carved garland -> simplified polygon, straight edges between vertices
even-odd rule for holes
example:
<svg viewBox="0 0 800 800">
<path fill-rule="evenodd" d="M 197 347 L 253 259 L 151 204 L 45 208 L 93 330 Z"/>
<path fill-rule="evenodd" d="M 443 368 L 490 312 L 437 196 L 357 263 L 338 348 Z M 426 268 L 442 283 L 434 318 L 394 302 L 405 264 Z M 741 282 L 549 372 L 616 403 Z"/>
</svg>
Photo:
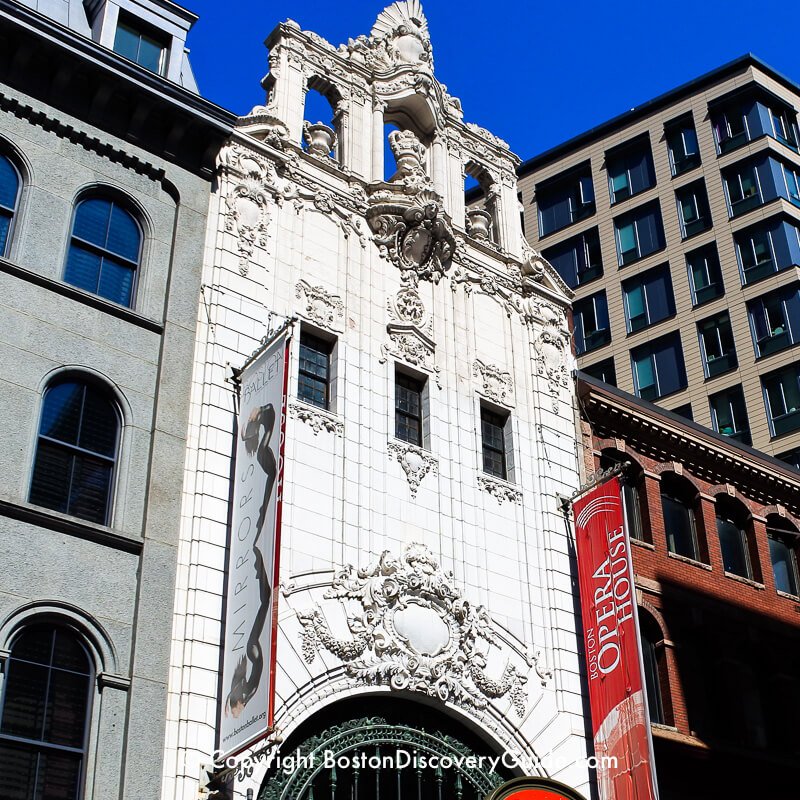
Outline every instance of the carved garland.
<svg viewBox="0 0 800 800">
<path fill-rule="evenodd" d="M 397 460 L 406 476 L 410 489 L 411 497 L 415 498 L 418 489 L 422 481 L 428 473 L 438 476 L 438 460 L 420 448 L 412 444 L 396 442 L 389 442 L 387 446 L 389 455 Z"/>
<path fill-rule="evenodd" d="M 344 426 L 343 422 L 332 415 L 322 410 L 303 403 L 290 403 L 289 408 L 290 416 L 307 424 L 312 428 L 315 436 L 324 430 L 342 438 L 344 434 Z"/>
<path fill-rule="evenodd" d="M 492 629 L 488 611 L 482 606 L 472 606 L 455 586 L 452 573 L 445 573 L 427 548 L 420 544 L 410 544 L 399 561 L 386 550 L 375 565 L 357 570 L 351 565 L 340 572 L 324 596 L 327 600 L 339 600 L 346 607 L 351 639 L 338 639 L 330 630 L 319 606 L 297 613 L 301 626 L 301 646 L 305 661 L 312 664 L 321 648 L 344 661 L 347 674 L 358 684 L 387 685 L 392 689 L 418 692 L 468 708 L 481 710 L 487 707 L 489 700 L 507 697 L 520 718 L 524 716 L 527 700 L 524 685 L 528 679 L 509 660 L 498 679 L 486 674 L 488 650 L 502 647 Z"/>
<path fill-rule="evenodd" d="M 341 298 L 328 292 L 322 286 L 313 286 L 304 280 L 300 280 L 295 287 L 295 293 L 297 298 L 304 302 L 304 306 L 300 313 L 308 319 L 324 328 L 334 331 L 341 331 L 344 317 L 344 304 Z"/>
</svg>

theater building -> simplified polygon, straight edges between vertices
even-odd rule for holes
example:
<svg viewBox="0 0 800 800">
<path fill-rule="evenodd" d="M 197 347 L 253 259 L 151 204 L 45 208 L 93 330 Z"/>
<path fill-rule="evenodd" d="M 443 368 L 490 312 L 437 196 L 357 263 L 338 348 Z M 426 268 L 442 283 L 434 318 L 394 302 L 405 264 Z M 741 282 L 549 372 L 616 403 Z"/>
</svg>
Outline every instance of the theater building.
<svg viewBox="0 0 800 800">
<path fill-rule="evenodd" d="M 286 323 L 291 331 L 277 611 L 274 736 L 242 754 L 305 755 L 315 748 L 374 755 L 405 749 L 446 756 L 510 756 L 496 767 L 398 770 L 316 765 L 286 773 L 259 760 L 233 782 L 237 798 L 323 797 L 335 789 L 350 796 L 483 798 L 504 779 L 527 772 L 554 777 L 587 795 L 590 787 L 569 537 L 556 495 L 569 495 L 577 484 L 572 361 L 566 317 L 571 292 L 523 238 L 517 204 L 516 156 L 491 132 L 465 121 L 460 103 L 434 75 L 432 42 L 418 1 L 396 2 L 380 13 L 370 32 L 337 47 L 288 20 L 270 34 L 266 103 L 239 120 L 217 163 L 197 322 L 175 613 L 163 797 L 190 800 L 208 784 L 219 719 L 246 701 L 219 682 L 238 373 L 263 340 Z M 484 185 L 488 199 L 483 208 L 465 214 L 464 185 L 467 173 Z M 327 117 L 318 124 L 311 97 L 327 101 Z M 387 140 L 393 164 L 383 161 Z"/>
<path fill-rule="evenodd" d="M 798 575 L 798 545 L 800 537 L 800 475 L 790 466 L 626 393 L 579 372 L 578 392 L 582 418 L 584 466 L 588 473 L 627 462 L 622 480 L 627 527 L 631 538 L 645 673 L 661 800 L 719 797 L 762 796 L 788 800 L 796 795 L 798 780 L 800 693 L 796 680 L 800 667 L 800 606 Z"/>
</svg>

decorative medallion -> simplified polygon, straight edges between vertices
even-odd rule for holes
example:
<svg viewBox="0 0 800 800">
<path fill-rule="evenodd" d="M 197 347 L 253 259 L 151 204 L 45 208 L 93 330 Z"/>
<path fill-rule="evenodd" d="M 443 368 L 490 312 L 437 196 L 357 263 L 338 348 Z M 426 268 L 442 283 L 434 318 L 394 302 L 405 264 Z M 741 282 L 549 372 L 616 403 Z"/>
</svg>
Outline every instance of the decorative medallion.
<svg viewBox="0 0 800 800">
<path fill-rule="evenodd" d="M 567 366 L 567 347 L 564 336 L 552 326 L 546 326 L 533 343 L 537 358 L 537 373 L 548 381 L 552 402 L 553 413 L 558 413 L 561 390 L 569 386 L 569 372 Z"/>
<path fill-rule="evenodd" d="M 315 436 L 324 430 L 340 437 L 344 435 L 344 423 L 331 414 L 323 410 L 304 403 L 289 403 L 289 410 L 290 416 L 307 424 L 312 428 Z"/>
<path fill-rule="evenodd" d="M 295 291 L 296 297 L 304 302 L 304 306 L 301 312 L 303 316 L 321 326 L 333 331 L 342 331 L 344 312 L 344 304 L 341 298 L 328 292 L 322 286 L 313 286 L 304 280 L 300 280 L 297 284 Z"/>
<path fill-rule="evenodd" d="M 486 364 L 477 358 L 473 365 L 473 375 L 480 378 L 481 382 L 479 392 L 488 398 L 504 405 L 513 405 L 513 380 L 511 374 L 495 365 Z"/>
<path fill-rule="evenodd" d="M 389 442 L 387 447 L 390 457 L 394 457 L 402 467 L 408 481 L 411 495 L 414 499 L 421 482 L 428 473 L 438 475 L 438 460 L 421 448 L 409 443 Z"/>
<path fill-rule="evenodd" d="M 514 504 L 521 504 L 522 500 L 522 491 L 505 481 L 491 478 L 484 475 L 478 475 L 478 484 L 481 489 L 496 498 L 499 504 L 507 501 Z"/>
<path fill-rule="evenodd" d="M 346 610 L 351 639 L 337 639 L 331 631 L 319 606 L 297 614 L 302 627 L 301 640 L 303 656 L 307 663 L 313 663 L 321 647 L 344 661 L 347 674 L 358 684 L 387 685 L 392 689 L 418 692 L 474 710 L 485 709 L 490 700 L 508 697 L 519 717 L 524 717 L 527 699 L 524 685 L 527 679 L 509 660 L 499 678 L 488 677 L 486 670 L 490 648 L 502 646 L 492 630 L 489 614 L 483 606 L 474 606 L 462 598 L 452 573 L 445 573 L 426 546 L 412 543 L 406 547 L 399 561 L 386 550 L 375 565 L 357 570 L 350 565 L 336 575 L 324 599 L 340 601 Z"/>
</svg>

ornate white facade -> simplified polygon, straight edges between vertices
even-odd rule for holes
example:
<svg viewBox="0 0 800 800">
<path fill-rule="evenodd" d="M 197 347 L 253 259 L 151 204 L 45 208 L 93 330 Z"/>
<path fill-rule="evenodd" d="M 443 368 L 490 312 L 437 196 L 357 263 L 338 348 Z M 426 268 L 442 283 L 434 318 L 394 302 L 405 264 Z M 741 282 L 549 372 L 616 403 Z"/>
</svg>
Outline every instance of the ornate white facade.
<svg viewBox="0 0 800 800">
<path fill-rule="evenodd" d="M 297 316 L 289 386 L 276 685 L 276 735 L 284 742 L 325 709 L 349 697 L 381 696 L 399 704 L 425 703 L 477 734 L 490 750 L 530 758 L 538 771 L 589 792 L 569 540 L 556 494 L 569 494 L 578 483 L 570 349 L 565 315 L 569 290 L 524 239 L 519 222 L 514 156 L 506 144 L 481 127 L 463 122 L 461 106 L 435 78 L 426 21 L 417 0 L 395 3 L 380 14 L 371 32 L 337 48 L 288 20 L 269 37 L 268 103 L 245 116 L 219 158 L 199 310 L 176 602 L 164 798 L 194 799 L 215 745 L 220 633 L 234 405 L 232 374 L 284 318 Z M 297 398 L 298 341 L 301 328 L 332 342 L 330 408 L 318 408 Z M 422 446 L 395 439 L 395 371 L 399 368 L 425 382 Z M 481 405 L 506 415 L 507 480 L 482 472 Z M 237 796 L 286 797 L 279 785 L 262 785 L 266 768 L 261 762 L 236 785 Z M 333 128 L 303 120 L 307 88 L 322 92 L 332 103 Z M 464 172 L 477 176 L 488 190 L 487 208 L 465 219 Z M 397 124 L 389 139 L 398 168 L 390 181 L 383 181 L 386 121 Z"/>
</svg>

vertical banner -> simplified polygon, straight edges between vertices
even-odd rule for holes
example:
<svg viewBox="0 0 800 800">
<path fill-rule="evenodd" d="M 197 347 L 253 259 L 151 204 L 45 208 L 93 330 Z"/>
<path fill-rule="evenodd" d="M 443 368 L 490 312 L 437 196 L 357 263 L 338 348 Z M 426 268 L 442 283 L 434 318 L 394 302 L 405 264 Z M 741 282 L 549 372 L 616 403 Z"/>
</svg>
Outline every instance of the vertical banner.
<svg viewBox="0 0 800 800">
<path fill-rule="evenodd" d="M 629 542 L 624 526 L 619 479 L 614 478 L 593 489 L 574 503 L 575 533 L 588 682 L 595 752 L 598 762 L 598 783 L 601 800 L 657 800 L 658 796 L 641 657 L 636 600 Z"/>
<path fill-rule="evenodd" d="M 277 634 L 277 587 L 280 550 L 280 532 L 289 347 L 288 333 L 284 332 L 249 363 L 242 372 L 235 462 L 228 564 L 219 743 L 219 750 L 226 756 L 239 752 L 264 736 L 272 727 L 274 710 L 275 645 Z"/>
</svg>

